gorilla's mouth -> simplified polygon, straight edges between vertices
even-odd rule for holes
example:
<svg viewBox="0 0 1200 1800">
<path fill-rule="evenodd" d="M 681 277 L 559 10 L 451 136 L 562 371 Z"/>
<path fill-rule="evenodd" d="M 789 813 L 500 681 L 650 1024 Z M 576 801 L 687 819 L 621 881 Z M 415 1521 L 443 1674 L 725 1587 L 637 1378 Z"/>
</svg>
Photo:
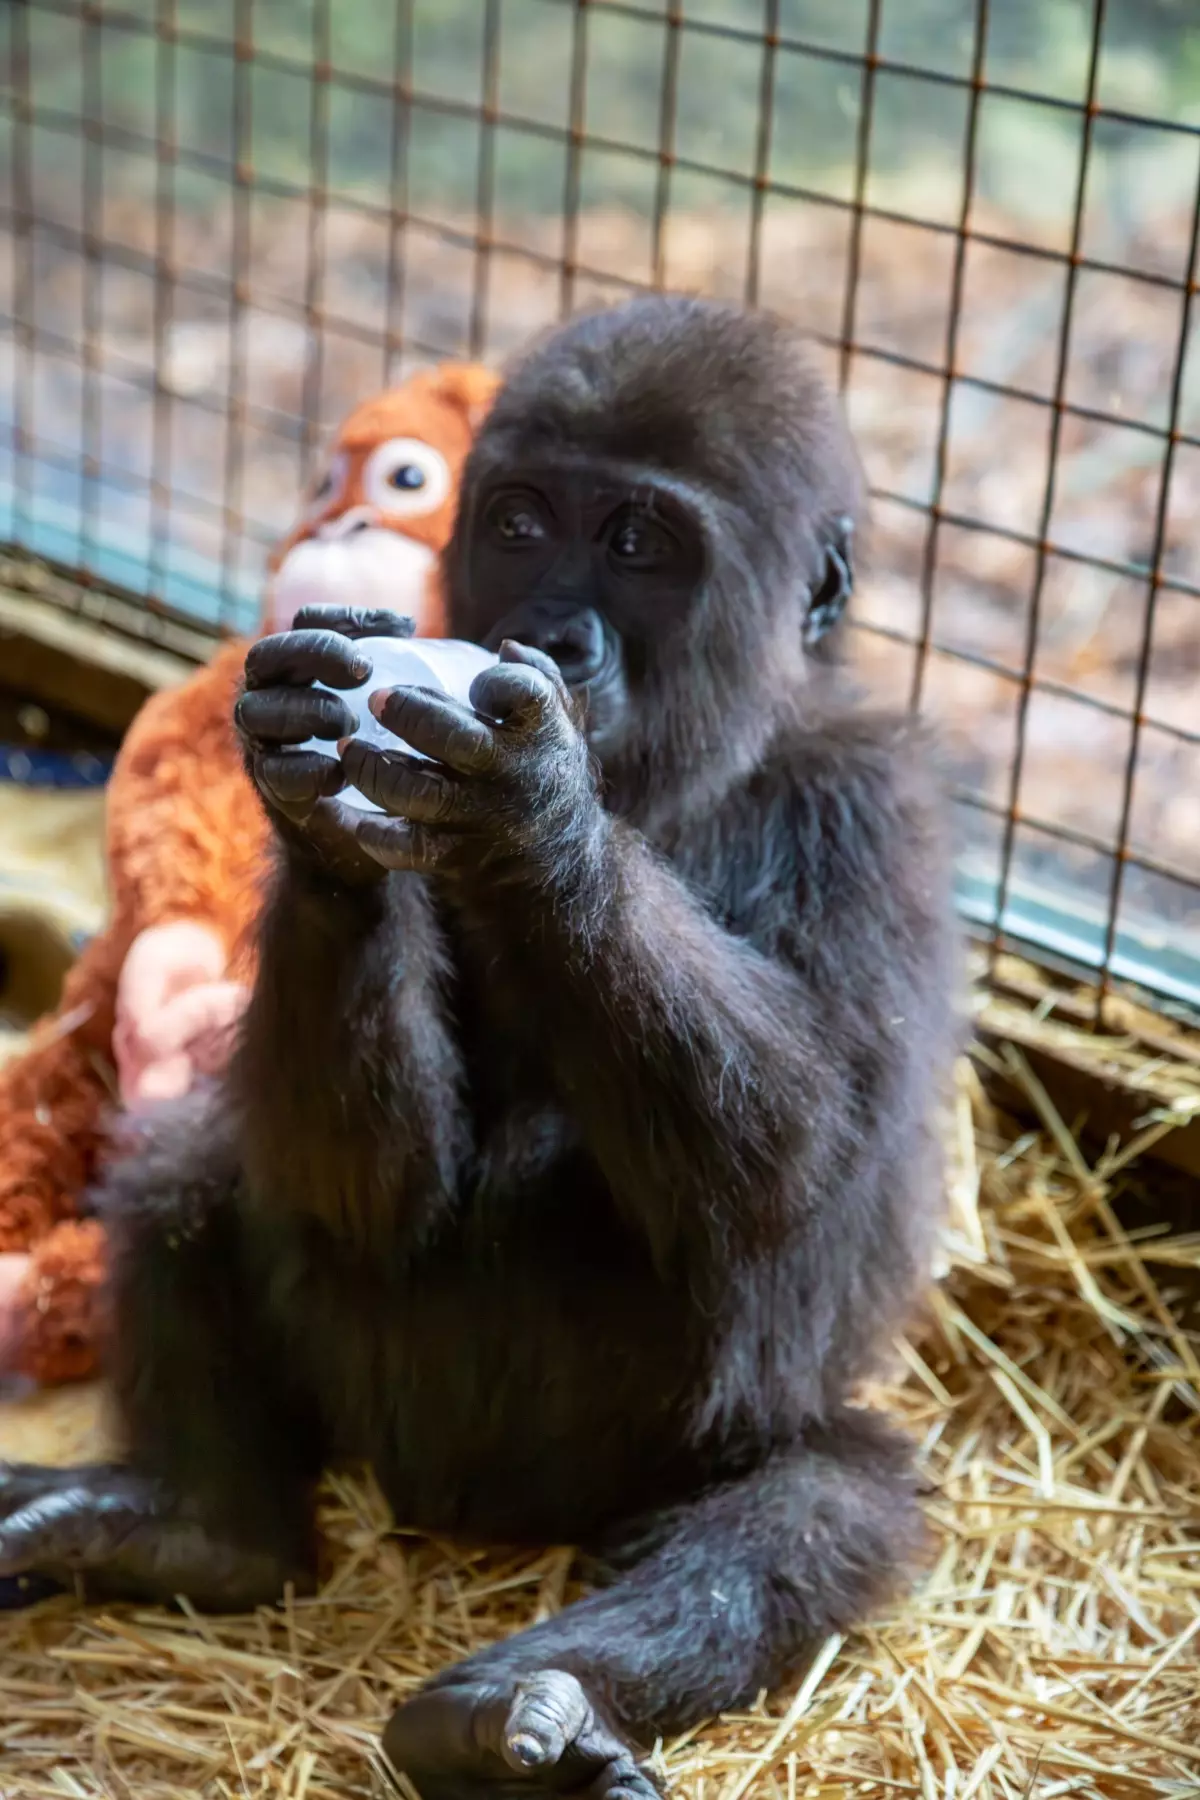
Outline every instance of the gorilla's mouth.
<svg viewBox="0 0 1200 1800">
<path fill-rule="evenodd" d="M 511 639 L 539 650 L 553 659 L 569 687 L 575 688 L 594 683 L 610 670 L 616 655 L 615 645 L 600 614 L 593 607 L 581 607 L 575 602 L 540 600 L 526 603 L 503 618 L 488 635 L 484 646 L 496 650 L 504 639 Z"/>
</svg>

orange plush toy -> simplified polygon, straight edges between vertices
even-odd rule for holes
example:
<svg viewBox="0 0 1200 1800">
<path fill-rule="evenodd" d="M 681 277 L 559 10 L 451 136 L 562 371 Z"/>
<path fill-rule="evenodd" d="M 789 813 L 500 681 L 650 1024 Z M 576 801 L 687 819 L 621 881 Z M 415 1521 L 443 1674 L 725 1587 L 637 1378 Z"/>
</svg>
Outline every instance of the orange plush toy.
<svg viewBox="0 0 1200 1800">
<path fill-rule="evenodd" d="M 88 944 L 67 977 L 58 1010 L 38 1024 L 27 1052 L 0 1071 L 0 1371 L 54 1383 L 82 1377 L 96 1368 L 104 1237 L 100 1222 L 78 1216 L 116 1101 L 129 1107 L 177 1095 L 222 1066 L 252 971 L 252 930 L 266 846 L 266 822 L 242 768 L 231 717 L 247 645 L 232 641 L 183 686 L 154 696 L 132 723 L 117 759 L 106 799 L 111 916 L 107 928 Z M 285 628 L 300 605 L 378 605 L 413 614 L 423 635 L 439 635 L 443 626 L 437 557 L 450 531 L 462 462 L 495 390 L 496 377 L 474 365 L 448 363 L 358 407 L 339 431 L 330 462 L 304 517 L 271 559 L 264 624 L 267 631 Z"/>
</svg>

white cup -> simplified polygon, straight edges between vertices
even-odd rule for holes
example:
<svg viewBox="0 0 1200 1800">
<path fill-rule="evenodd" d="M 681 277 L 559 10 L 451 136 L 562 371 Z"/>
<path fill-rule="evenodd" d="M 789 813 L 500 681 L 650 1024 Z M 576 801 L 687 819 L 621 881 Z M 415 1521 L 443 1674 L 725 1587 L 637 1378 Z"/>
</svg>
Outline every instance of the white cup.
<svg viewBox="0 0 1200 1800">
<path fill-rule="evenodd" d="M 371 659 L 372 673 L 355 689 L 334 689 L 319 681 L 313 685 L 338 694 L 356 715 L 356 727 L 352 735 L 380 750 L 403 749 L 408 755 L 425 760 L 431 760 L 381 725 L 368 708 L 369 697 L 378 690 L 409 686 L 430 689 L 448 694 L 465 705 L 469 705 L 469 692 L 475 677 L 498 662 L 498 656 L 474 644 L 458 640 L 379 637 L 358 640 L 355 647 Z M 359 811 L 379 812 L 383 810 L 349 785 L 338 796 Z M 336 745 L 331 741 L 312 737 L 299 748 L 336 758 Z"/>
</svg>

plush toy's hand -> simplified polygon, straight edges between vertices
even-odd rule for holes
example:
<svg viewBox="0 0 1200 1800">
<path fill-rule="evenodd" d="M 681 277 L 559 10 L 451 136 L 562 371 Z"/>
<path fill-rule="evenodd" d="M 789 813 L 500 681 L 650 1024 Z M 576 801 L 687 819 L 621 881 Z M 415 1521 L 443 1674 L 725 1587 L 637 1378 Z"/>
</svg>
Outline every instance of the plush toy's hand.
<svg viewBox="0 0 1200 1800">
<path fill-rule="evenodd" d="M 20 1298 L 33 1258 L 25 1253 L 0 1253 L 0 1377 L 10 1375 L 19 1367 L 21 1348 L 21 1315 Z"/>
<path fill-rule="evenodd" d="M 342 768 L 335 759 L 298 748 L 310 738 L 335 741 L 354 728 L 356 718 L 340 697 L 314 687 L 316 681 L 335 688 L 356 688 L 371 675 L 370 658 L 354 646 L 357 638 L 413 635 L 414 622 L 393 613 L 355 609 L 307 609 L 297 612 L 293 630 L 259 640 L 246 655 L 245 690 L 235 708 L 235 722 L 243 740 L 247 767 L 285 844 L 336 880 L 354 884 L 378 879 L 384 871 L 356 844 L 354 811 L 336 797 L 346 783 Z"/>
<path fill-rule="evenodd" d="M 226 952 L 218 934 L 196 921 L 180 920 L 148 928 L 134 940 L 123 966 L 118 987 L 113 1049 L 122 1101 L 127 1106 L 146 1101 L 178 1097 L 187 1092 L 199 1075 L 218 1073 L 227 1060 L 233 1032 L 248 995 L 244 985 L 225 980 Z"/>
<path fill-rule="evenodd" d="M 549 881 L 572 869 L 604 821 L 585 740 L 573 716 L 570 696 L 553 661 L 536 650 L 506 641 L 498 665 L 475 678 L 468 708 L 446 695 L 422 689 L 396 689 L 373 694 L 370 707 L 382 724 L 434 763 L 419 761 L 401 751 L 379 751 L 354 738 L 339 745 L 346 779 L 392 817 L 359 816 L 357 842 L 384 867 L 465 876 L 486 872 Z"/>
<path fill-rule="evenodd" d="M 200 984 L 166 1004 L 156 1018 L 141 1030 L 131 1046 L 123 1043 L 117 1058 L 122 1102 L 128 1107 L 147 1102 L 178 1098 L 189 1092 L 199 1077 L 218 1075 L 228 1063 L 237 1026 L 250 995 L 245 984 L 225 981 Z"/>
</svg>

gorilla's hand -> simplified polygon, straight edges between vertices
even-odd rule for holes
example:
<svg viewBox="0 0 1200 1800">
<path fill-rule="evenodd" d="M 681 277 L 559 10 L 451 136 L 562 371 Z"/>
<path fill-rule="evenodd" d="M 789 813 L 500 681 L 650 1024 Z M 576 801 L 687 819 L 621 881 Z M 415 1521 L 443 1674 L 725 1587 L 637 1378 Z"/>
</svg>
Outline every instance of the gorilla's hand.
<svg viewBox="0 0 1200 1800">
<path fill-rule="evenodd" d="M 258 640 L 247 653 L 244 690 L 235 707 L 235 722 L 242 740 L 246 764 L 283 842 L 336 881 L 356 884 L 378 880 L 384 871 L 355 841 L 356 814 L 336 797 L 346 783 L 338 760 L 298 747 L 312 737 L 333 742 L 355 727 L 354 715 L 342 699 L 311 685 L 318 680 L 336 688 L 355 688 L 371 674 L 370 658 L 355 647 L 358 638 L 414 635 L 413 621 L 387 611 L 322 608 L 300 609 L 290 631 Z"/>
<path fill-rule="evenodd" d="M 573 714 L 570 696 L 554 662 L 536 649 L 506 641 L 498 665 L 475 678 L 468 708 L 444 694 L 422 689 L 396 689 L 373 694 L 370 707 L 382 724 L 432 763 L 395 751 L 379 751 L 354 738 L 340 746 L 346 779 L 392 817 L 359 816 L 357 843 L 383 867 L 462 877 L 484 872 L 545 882 L 570 872 L 604 823 L 587 746 Z"/>
</svg>

